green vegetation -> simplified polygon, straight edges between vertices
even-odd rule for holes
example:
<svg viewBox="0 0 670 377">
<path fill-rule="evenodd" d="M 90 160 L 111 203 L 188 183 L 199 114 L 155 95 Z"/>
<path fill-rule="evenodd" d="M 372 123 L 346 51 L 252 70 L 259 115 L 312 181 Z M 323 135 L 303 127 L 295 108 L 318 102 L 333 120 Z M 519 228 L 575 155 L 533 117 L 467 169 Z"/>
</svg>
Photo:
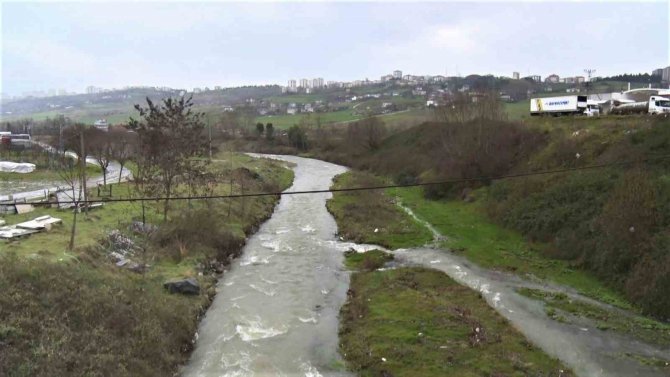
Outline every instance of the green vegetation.
<svg viewBox="0 0 670 377">
<path fill-rule="evenodd" d="M 670 371 L 670 361 L 654 357 L 646 357 L 639 355 L 631 353 L 627 353 L 623 356 L 627 356 L 636 360 L 640 363 L 644 365 L 648 365 L 663 368 Z"/>
<path fill-rule="evenodd" d="M 501 227 L 488 219 L 481 202 L 471 203 L 460 201 L 438 201 L 425 199 L 419 188 L 389 190 L 389 195 L 395 195 L 419 217 L 433 225 L 442 235 L 446 236 L 445 246 L 454 252 L 463 255 L 472 261 L 483 267 L 513 272 L 532 280 L 547 280 L 572 287 L 585 295 L 623 307 L 631 306 L 620 295 L 586 272 L 573 268 L 566 262 L 546 257 L 542 252 L 548 245 L 540 243 L 530 243 L 518 232 Z"/>
<path fill-rule="evenodd" d="M 400 184 L 431 181 L 467 179 L 457 183 L 427 186 L 424 190 L 397 194 L 423 218 L 454 240 L 449 246 L 455 249 L 464 248 L 463 254 L 488 267 L 514 271 L 527 278 L 547 279 L 573 287 L 585 294 L 625 308 L 631 307 L 662 320 L 670 319 L 670 297 L 666 293 L 670 283 L 670 182 L 668 178 L 670 169 L 670 120 L 662 117 L 638 116 L 614 116 L 610 117 L 573 117 L 528 119 L 523 123 L 477 118 L 468 121 L 432 122 L 407 129 L 386 127 L 391 133 L 373 149 L 354 143 L 345 135 L 340 136 L 339 143 L 314 144 L 307 154 L 387 177 Z M 614 163 L 612 167 L 501 180 L 474 177 L 492 177 L 588 166 Z M 465 220 L 466 227 L 457 227 Z M 495 115 L 484 112 L 482 116 Z"/>
<path fill-rule="evenodd" d="M 367 271 L 373 271 L 384 266 L 384 264 L 394 259 L 392 254 L 387 253 L 380 250 L 374 249 L 361 253 L 351 250 L 345 252 L 345 264 L 350 270 Z"/>
<path fill-rule="evenodd" d="M 347 239 L 357 242 L 362 242 L 380 245 L 391 249 L 422 245 L 432 241 L 432 233 L 405 213 L 393 203 L 392 198 L 378 191 L 359 191 L 357 192 L 340 192 L 334 193 L 333 198 L 327 202 L 327 208 L 334 216 L 338 224 L 339 233 Z M 353 187 L 366 187 L 382 185 L 384 181 L 372 175 L 359 172 L 348 172 L 336 177 L 332 188 Z"/>
<path fill-rule="evenodd" d="M 625 314 L 619 311 L 601 307 L 579 300 L 571 298 L 563 293 L 549 292 L 536 289 L 522 288 L 517 291 L 525 296 L 544 302 L 547 313 L 553 318 L 565 322 L 580 321 L 585 318 L 594 321 L 595 326 L 600 329 L 610 331 L 615 331 L 628 334 L 650 344 L 655 344 L 665 347 L 670 346 L 670 325 L 639 316 Z"/>
<path fill-rule="evenodd" d="M 275 128 L 280 129 L 286 129 L 291 127 L 291 126 L 300 124 L 303 119 L 309 116 L 315 122 L 316 117 L 319 117 L 322 124 L 344 122 L 358 119 L 360 117 L 354 114 L 350 109 L 332 112 L 320 113 L 305 113 L 293 115 L 277 115 L 257 117 L 254 121 L 255 123 L 259 122 L 264 123 L 272 123 Z"/>
<path fill-rule="evenodd" d="M 285 104 L 292 103 L 301 104 L 312 103 L 319 100 L 323 101 L 326 98 L 322 95 L 312 94 L 287 94 L 284 95 L 268 97 L 267 101 L 276 103 Z"/>
<path fill-rule="evenodd" d="M 101 209 L 78 215 L 76 250 L 67 252 L 72 213 L 39 207 L 35 212 L 5 218 L 10 224 L 48 213 L 64 220 L 63 224 L 21 240 L 0 244 L 0 362 L 4 376 L 94 375 L 133 376 L 171 376 L 188 357 L 199 317 L 208 306 L 214 293 L 215 273 L 239 253 L 246 237 L 271 214 L 278 199 L 274 196 L 220 201 L 175 201 L 168 221 L 161 222 L 160 204 L 150 202 L 145 209 L 147 223 L 161 225 L 151 236 L 129 230 L 130 222 L 143 218 L 141 206 L 135 203 L 108 203 Z M 208 168 L 217 178 L 215 193 L 231 193 L 229 179 L 233 176 L 232 192 L 282 190 L 292 182 L 292 172 L 273 161 L 237 155 L 227 161 L 221 154 Z M 132 261 L 150 266 L 144 273 L 116 267 L 109 256 L 114 247 L 109 233 L 115 229 L 134 242 L 137 248 Z M 195 296 L 171 295 L 161 286 L 165 280 L 188 277 L 198 279 L 202 292 Z M 128 182 L 114 187 L 114 197 L 135 195 Z"/>
<path fill-rule="evenodd" d="M 341 310 L 340 341 L 341 351 L 350 369 L 362 376 L 562 376 L 573 375 L 558 361 L 552 359 L 530 344 L 475 292 L 453 281 L 442 272 L 421 268 L 402 268 L 381 272 L 359 272 L 352 275 L 348 301 Z"/>
<path fill-rule="evenodd" d="M 505 103 L 504 108 L 509 120 L 522 120 L 530 118 L 530 108 L 529 101 L 518 101 L 520 102 Z"/>
</svg>

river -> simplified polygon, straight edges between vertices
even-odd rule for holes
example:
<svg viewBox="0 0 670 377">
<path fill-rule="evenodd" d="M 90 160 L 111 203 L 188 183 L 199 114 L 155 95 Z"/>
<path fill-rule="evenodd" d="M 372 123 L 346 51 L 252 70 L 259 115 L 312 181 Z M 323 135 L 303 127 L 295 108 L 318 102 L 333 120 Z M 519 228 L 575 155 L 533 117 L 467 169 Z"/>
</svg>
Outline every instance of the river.
<svg viewBox="0 0 670 377">
<path fill-rule="evenodd" d="M 242 255 L 218 281 L 216 297 L 200 325 L 195 349 L 188 364 L 181 370 L 184 377 L 261 376 L 348 376 L 338 352 L 338 313 L 346 298 L 350 274 L 343 269 L 343 251 L 353 248 L 363 251 L 374 247 L 370 245 L 358 245 L 337 240 L 337 225 L 324 206 L 331 194 L 283 195 L 273 215 L 248 241 Z M 663 372 L 623 356 L 626 351 L 648 356 L 668 357 L 668 350 L 661 350 L 610 332 L 553 321 L 547 317 L 540 303 L 517 294 L 513 289 L 529 284 L 512 275 L 481 269 L 448 251 L 429 248 L 393 251 L 401 263 L 421 265 L 441 270 L 459 282 L 481 292 L 486 301 L 506 318 L 530 340 L 552 356 L 561 359 L 580 376 L 664 376 Z M 271 156 L 294 164 L 295 180 L 289 191 L 322 190 L 330 187 L 333 177 L 346 171 L 344 167 L 321 161 L 290 156 Z"/>
</svg>

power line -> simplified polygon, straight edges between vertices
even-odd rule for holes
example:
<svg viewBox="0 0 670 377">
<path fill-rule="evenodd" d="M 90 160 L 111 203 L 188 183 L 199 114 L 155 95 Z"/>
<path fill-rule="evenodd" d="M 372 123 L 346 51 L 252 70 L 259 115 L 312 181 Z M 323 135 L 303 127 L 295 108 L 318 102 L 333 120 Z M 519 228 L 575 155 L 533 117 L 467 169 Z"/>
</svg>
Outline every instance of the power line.
<svg viewBox="0 0 670 377">
<path fill-rule="evenodd" d="M 578 171 L 598 169 L 616 166 L 623 166 L 670 159 L 670 155 L 663 155 L 661 156 L 637 160 L 598 164 L 576 167 L 503 175 L 492 177 L 485 177 L 463 178 L 429 182 L 359 187 L 332 189 L 295 191 L 273 192 L 240 194 L 218 195 L 167 197 L 116 198 L 106 199 L 98 199 L 77 201 L 73 200 L 69 201 L 49 201 L 31 202 L 27 204 L 40 205 L 48 205 L 68 203 L 74 204 L 77 203 L 83 204 L 100 203 L 123 202 L 158 201 L 173 200 L 198 200 L 221 199 L 231 199 L 253 197 L 293 195 L 364 191 L 389 189 L 394 188 L 405 188 L 460 183 L 483 181 L 494 181 L 527 177 L 555 174 Z"/>
</svg>

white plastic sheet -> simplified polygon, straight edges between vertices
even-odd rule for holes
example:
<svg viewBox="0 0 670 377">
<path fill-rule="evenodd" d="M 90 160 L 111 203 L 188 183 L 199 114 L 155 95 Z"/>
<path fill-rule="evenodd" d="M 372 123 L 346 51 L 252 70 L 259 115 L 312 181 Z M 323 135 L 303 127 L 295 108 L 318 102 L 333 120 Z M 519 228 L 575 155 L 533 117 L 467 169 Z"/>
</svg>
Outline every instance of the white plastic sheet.
<svg viewBox="0 0 670 377">
<path fill-rule="evenodd" d="M 35 164 L 29 163 L 18 163 L 6 161 L 0 161 L 0 172 L 15 173 L 30 173 L 34 171 L 36 167 Z"/>
</svg>

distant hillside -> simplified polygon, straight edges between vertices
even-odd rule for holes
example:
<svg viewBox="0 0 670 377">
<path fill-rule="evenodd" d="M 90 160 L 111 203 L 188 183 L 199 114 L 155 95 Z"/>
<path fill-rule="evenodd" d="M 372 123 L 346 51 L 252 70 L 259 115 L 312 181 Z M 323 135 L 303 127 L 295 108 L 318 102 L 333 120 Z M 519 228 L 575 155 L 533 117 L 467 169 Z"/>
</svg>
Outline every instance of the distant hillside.
<svg viewBox="0 0 670 377">
<path fill-rule="evenodd" d="M 229 105 L 230 106 L 244 103 L 249 98 L 261 98 L 275 96 L 281 94 L 281 87 L 276 86 L 251 86 L 213 90 L 192 94 L 179 89 L 160 90 L 153 88 L 133 88 L 125 90 L 116 90 L 103 93 L 35 98 L 24 98 L 16 100 L 2 101 L 0 120 L 5 121 L 23 118 L 31 118 L 35 120 L 40 120 L 62 114 L 76 121 L 89 122 L 101 118 L 107 118 L 110 122 L 125 121 L 134 111 L 133 106 L 138 103 L 143 103 L 146 97 L 156 101 L 172 96 L 178 96 L 182 93 L 193 95 L 194 103 L 201 108 Z"/>
</svg>

